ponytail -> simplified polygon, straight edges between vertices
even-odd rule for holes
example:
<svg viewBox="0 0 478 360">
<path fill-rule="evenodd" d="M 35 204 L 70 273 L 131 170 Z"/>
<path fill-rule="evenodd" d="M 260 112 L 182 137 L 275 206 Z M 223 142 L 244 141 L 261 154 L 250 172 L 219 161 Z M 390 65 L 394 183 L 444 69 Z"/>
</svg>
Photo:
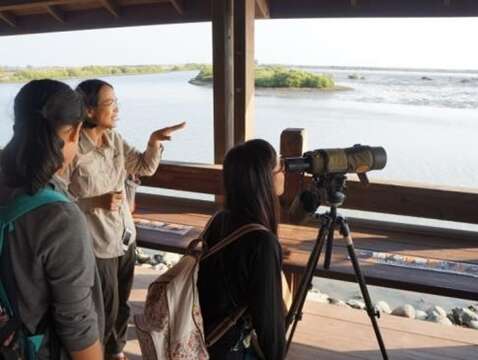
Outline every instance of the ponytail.
<svg viewBox="0 0 478 360">
<path fill-rule="evenodd" d="M 84 115 L 84 108 L 81 97 L 67 85 L 61 82 L 52 80 L 34 80 L 25 85 L 15 97 L 14 108 L 14 135 L 3 151 L 0 161 L 0 167 L 8 187 L 23 187 L 27 193 L 33 194 L 47 185 L 55 173 L 62 167 L 64 160 L 62 151 L 64 143 L 57 133 L 62 126 L 76 125 L 83 121 Z"/>
</svg>

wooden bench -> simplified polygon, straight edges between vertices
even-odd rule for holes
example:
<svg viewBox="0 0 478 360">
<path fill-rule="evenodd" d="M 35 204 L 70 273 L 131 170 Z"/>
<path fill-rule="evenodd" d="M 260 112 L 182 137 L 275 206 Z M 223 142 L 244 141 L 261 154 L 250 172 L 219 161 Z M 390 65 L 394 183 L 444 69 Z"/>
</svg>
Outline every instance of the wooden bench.
<svg viewBox="0 0 478 360">
<path fill-rule="evenodd" d="M 444 231 L 444 236 L 437 236 L 435 232 L 427 234 L 428 228 L 416 226 L 414 232 L 410 226 L 403 229 L 398 226 L 372 227 L 366 222 L 351 221 L 355 248 L 402 255 L 478 264 L 478 254 L 477 241 L 473 233 Z M 211 215 L 217 210 L 214 202 L 174 198 L 154 195 L 138 194 L 135 217 L 175 224 L 191 225 L 194 229 L 185 236 L 181 236 L 138 228 L 138 245 L 147 248 L 172 252 L 183 253 L 189 241 L 197 236 Z M 365 261 L 360 261 L 367 283 L 373 285 L 472 300 L 478 300 L 478 292 L 477 279 L 471 276 L 458 275 L 433 271 L 393 266 Z M 289 276 L 294 287 L 304 270 L 312 247 L 317 235 L 317 229 L 309 226 L 300 226 L 280 224 L 279 236 L 284 255 L 283 268 Z M 315 272 L 316 276 L 346 281 L 355 281 L 353 270 L 350 262 L 347 258 L 346 249 L 341 239 L 337 237 L 334 247 L 331 269 L 325 271 L 320 263 Z"/>
</svg>

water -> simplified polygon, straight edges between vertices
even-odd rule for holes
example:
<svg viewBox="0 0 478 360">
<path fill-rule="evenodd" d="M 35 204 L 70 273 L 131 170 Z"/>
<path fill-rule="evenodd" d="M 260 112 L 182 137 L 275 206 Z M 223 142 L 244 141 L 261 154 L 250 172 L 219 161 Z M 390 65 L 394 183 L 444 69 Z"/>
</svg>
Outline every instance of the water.
<svg viewBox="0 0 478 360">
<path fill-rule="evenodd" d="M 256 114 L 255 135 L 267 139 L 278 149 L 281 130 L 291 127 L 308 129 L 308 149 L 330 147 L 347 147 L 357 143 L 386 147 L 389 162 L 384 170 L 369 173 L 371 179 L 388 179 L 453 187 L 478 188 L 478 145 L 475 139 L 478 132 L 478 72 L 427 72 L 316 68 L 311 71 L 330 73 L 335 77 L 338 84 L 353 87 L 352 91 L 339 91 L 335 92 L 258 90 L 256 98 Z M 165 160 L 213 163 L 213 103 L 211 87 L 189 85 L 188 80 L 196 75 L 195 71 L 105 78 L 114 85 L 120 100 L 121 117 L 118 128 L 127 140 L 139 148 L 144 148 L 150 133 L 155 129 L 186 120 L 187 130 L 175 134 L 173 141 L 166 145 Z M 11 137 L 13 99 L 22 84 L 0 84 L 0 147 Z M 390 221 L 410 221 L 432 225 L 436 224 L 453 227 L 478 230 L 478 226 L 433 222 L 393 216 L 384 219 Z M 345 215 L 375 218 L 384 216 L 356 211 Z M 365 76 L 364 80 L 348 80 L 350 74 Z M 185 193 L 180 195 L 207 198 L 211 196 Z M 70 80 L 70 85 L 75 86 L 80 80 Z M 160 193 L 179 194 L 160 189 Z M 421 80 L 425 76 L 433 80 Z"/>
<path fill-rule="evenodd" d="M 475 139 L 478 132 L 478 73 L 426 73 L 356 70 L 333 70 L 338 84 L 354 87 L 353 91 L 325 92 L 296 92 L 259 91 L 256 100 L 256 136 L 265 138 L 278 148 L 281 130 L 290 127 L 301 127 L 307 129 L 309 136 L 308 149 L 328 147 L 344 147 L 359 143 L 386 147 L 389 162 L 383 171 L 369 173 L 372 179 L 387 179 L 440 185 L 478 188 L 478 145 Z M 211 88 L 191 85 L 187 82 L 196 72 L 182 72 L 161 74 L 105 78 L 114 85 L 121 103 L 120 107 L 121 117 L 118 127 L 123 136 L 139 148 L 144 148 L 150 132 L 160 127 L 185 120 L 189 123 L 187 130 L 177 134 L 172 142 L 168 144 L 164 159 L 194 162 L 213 162 L 213 104 Z M 19 90 L 21 84 L 0 84 L 0 147 L 11 137 L 12 107 L 14 94 Z M 348 80 L 347 76 L 354 73 L 365 75 L 365 80 Z M 312 69 L 319 72 L 333 72 L 329 69 Z M 431 77 L 431 81 L 421 80 L 422 76 Z M 79 82 L 73 79 L 70 84 L 74 85 Z"/>
<path fill-rule="evenodd" d="M 389 162 L 384 170 L 370 173 L 371 179 L 388 179 L 458 187 L 478 188 L 478 145 L 476 139 L 478 132 L 478 74 L 471 72 L 427 72 L 318 69 L 312 71 L 332 73 L 338 84 L 353 87 L 351 91 L 330 92 L 278 91 L 258 91 L 256 99 L 256 136 L 265 138 L 278 148 L 281 130 L 291 127 L 307 128 L 309 149 L 329 147 L 346 147 L 358 143 L 386 147 Z M 213 109 L 212 88 L 187 84 L 197 72 L 183 72 L 106 78 L 115 88 L 120 101 L 121 118 L 118 129 L 128 141 L 141 149 L 145 147 L 150 133 L 155 129 L 186 120 L 188 124 L 187 130 L 175 134 L 173 141 L 166 145 L 165 160 L 212 163 L 213 159 Z M 423 308 L 426 303 L 442 304 L 448 308 L 468 304 L 459 301 L 381 289 L 371 289 L 374 299 L 384 299 L 395 305 L 407 302 Z M 0 146 L 4 145 L 11 136 L 13 98 L 21 84 L 0 84 Z M 356 295 L 356 285 L 345 285 L 321 278 L 317 283 L 322 290 L 334 296 L 346 298 Z M 356 73 L 364 76 L 365 80 L 349 80 L 348 75 Z M 79 80 L 70 80 L 73 87 Z M 421 80 L 424 75 L 433 80 Z"/>
<path fill-rule="evenodd" d="M 453 108 L 458 109 L 465 108 L 474 109 L 478 108 L 478 71 L 412 71 L 352 69 L 310 68 L 315 72 L 330 74 L 336 79 L 337 83 L 352 86 L 356 91 L 341 94 L 344 99 L 361 102 L 374 103 L 385 103 L 403 105 L 419 105 L 444 108 Z M 356 75 L 363 80 L 350 80 L 349 75 Z"/>
</svg>

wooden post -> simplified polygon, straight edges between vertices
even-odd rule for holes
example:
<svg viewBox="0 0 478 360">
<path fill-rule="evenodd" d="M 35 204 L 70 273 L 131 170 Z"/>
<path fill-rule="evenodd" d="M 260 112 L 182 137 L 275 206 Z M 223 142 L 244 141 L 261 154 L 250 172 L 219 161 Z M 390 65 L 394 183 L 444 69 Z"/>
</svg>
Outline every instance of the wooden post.
<svg viewBox="0 0 478 360">
<path fill-rule="evenodd" d="M 269 4 L 269 0 L 256 0 L 256 17 L 266 18 L 270 18 L 270 11 Z"/>
<path fill-rule="evenodd" d="M 307 147 L 307 133 L 305 129 L 292 128 L 288 128 L 281 133 L 280 144 L 280 151 L 281 157 L 297 157 L 302 156 Z M 294 198 L 302 189 L 303 185 L 303 174 L 296 174 L 286 173 L 285 178 L 285 191 L 281 198 L 281 206 L 282 210 L 281 215 L 281 222 L 285 223 L 289 223 L 288 209 Z"/>
<path fill-rule="evenodd" d="M 255 105 L 254 96 L 255 75 L 254 42 L 255 0 L 234 0 L 234 85 L 235 89 L 234 112 L 234 140 L 235 144 L 245 141 L 253 136 L 254 114 L 254 109 Z"/>
<path fill-rule="evenodd" d="M 64 12 L 59 8 L 61 7 L 50 5 L 52 6 L 46 6 L 46 8 L 49 14 L 59 22 L 62 24 L 65 24 L 65 16 Z"/>
<path fill-rule="evenodd" d="M 280 144 L 280 151 L 281 157 L 297 157 L 302 156 L 307 147 L 307 133 L 305 129 L 295 128 L 288 128 L 281 133 Z M 302 190 L 303 184 L 303 174 L 296 174 L 286 173 L 285 178 L 285 191 L 281 198 L 281 223 L 290 223 L 289 219 L 288 210 L 296 195 Z M 293 298 L 296 294 L 302 277 L 300 273 L 285 273 L 285 277 L 291 291 Z"/>
<path fill-rule="evenodd" d="M 213 43 L 213 68 L 214 116 L 214 161 L 217 165 L 223 163 L 225 153 L 234 145 L 234 69 L 233 64 L 234 60 L 233 35 L 233 0 L 213 0 L 213 21 L 212 25 Z"/>
</svg>

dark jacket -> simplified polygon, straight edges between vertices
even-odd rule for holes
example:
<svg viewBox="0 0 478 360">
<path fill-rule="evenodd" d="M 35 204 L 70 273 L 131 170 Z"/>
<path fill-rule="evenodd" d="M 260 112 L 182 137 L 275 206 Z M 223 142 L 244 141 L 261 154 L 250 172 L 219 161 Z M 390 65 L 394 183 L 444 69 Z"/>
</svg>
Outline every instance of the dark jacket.
<svg viewBox="0 0 478 360">
<path fill-rule="evenodd" d="M 285 341 L 285 325 L 283 313 L 281 273 L 282 258 L 280 245 L 277 238 L 272 232 L 264 231 L 255 231 L 245 235 L 218 253 L 200 263 L 198 284 L 201 309 L 203 316 L 206 335 L 219 323 L 226 317 L 234 312 L 238 307 L 247 306 L 247 314 L 252 320 L 253 327 L 257 333 L 260 347 L 267 360 L 278 360 L 283 358 L 283 352 Z M 227 212 L 223 212 L 216 217 L 205 235 L 205 239 L 210 247 L 247 222 L 231 219 Z M 225 354 L 239 342 L 245 326 L 245 322 L 241 320 L 215 344 L 209 350 L 212 359 L 226 359 Z"/>
</svg>

